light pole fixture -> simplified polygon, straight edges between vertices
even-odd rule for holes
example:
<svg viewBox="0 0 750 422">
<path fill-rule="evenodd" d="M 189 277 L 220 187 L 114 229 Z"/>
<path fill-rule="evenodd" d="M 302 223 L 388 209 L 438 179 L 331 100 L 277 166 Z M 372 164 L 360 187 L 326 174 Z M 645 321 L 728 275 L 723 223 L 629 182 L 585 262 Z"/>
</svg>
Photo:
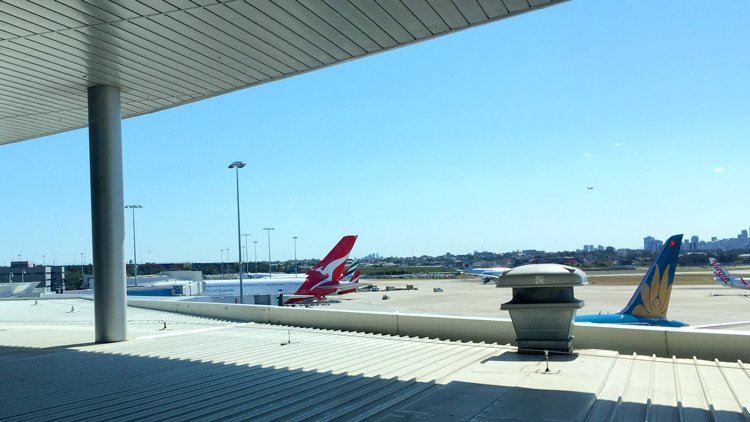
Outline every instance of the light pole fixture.
<svg viewBox="0 0 750 422">
<path fill-rule="evenodd" d="M 295 279 L 297 276 L 298 271 L 297 260 L 297 241 L 298 237 L 297 236 L 293 236 L 294 244 L 294 261 L 295 275 Z"/>
<path fill-rule="evenodd" d="M 224 249 L 221 249 L 220 251 L 221 255 L 219 256 L 221 256 L 220 261 L 221 259 L 221 269 L 222 277 L 224 277 Z"/>
<path fill-rule="evenodd" d="M 246 265 L 248 268 L 246 268 L 246 272 L 249 272 L 249 261 L 248 255 L 249 251 L 247 247 L 247 238 L 252 235 L 250 234 L 242 234 L 242 235 L 245 239 L 245 243 L 244 250 L 245 252 L 244 257 L 245 257 L 244 261 Z"/>
<path fill-rule="evenodd" d="M 134 274 L 134 285 L 137 286 L 138 267 L 137 260 L 136 236 L 135 223 L 135 209 L 144 208 L 140 205 L 126 205 L 125 208 L 128 209 L 128 208 L 132 210 L 132 216 L 133 236 L 133 240 L 134 258 L 133 262 Z"/>
<path fill-rule="evenodd" d="M 272 278 L 271 267 L 271 254 L 270 235 L 270 231 L 275 230 L 274 228 L 268 227 L 267 228 L 263 228 L 263 230 L 267 231 L 268 237 L 268 262 L 269 278 Z"/>
<path fill-rule="evenodd" d="M 235 169 L 236 177 L 236 188 L 237 210 L 237 224 L 238 246 L 239 261 L 238 265 L 239 273 L 240 299 L 240 304 L 244 303 L 243 281 L 242 270 L 242 252 L 241 235 L 240 212 L 239 180 L 239 169 L 245 167 L 245 163 L 241 161 L 234 161 L 227 167 L 231 169 Z"/>
<path fill-rule="evenodd" d="M 256 240 L 257 241 L 253 241 L 254 245 L 254 271 L 257 277 L 257 245 L 258 241 Z"/>
</svg>

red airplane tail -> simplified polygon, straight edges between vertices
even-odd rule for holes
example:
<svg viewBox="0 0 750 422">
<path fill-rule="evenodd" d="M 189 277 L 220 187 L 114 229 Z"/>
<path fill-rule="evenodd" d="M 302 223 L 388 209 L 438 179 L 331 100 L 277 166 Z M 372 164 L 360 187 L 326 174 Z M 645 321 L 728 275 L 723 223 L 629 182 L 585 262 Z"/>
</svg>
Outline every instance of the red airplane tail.
<svg viewBox="0 0 750 422">
<path fill-rule="evenodd" d="M 361 272 L 359 269 L 357 269 L 352 277 L 351 282 L 352 284 L 356 284 L 358 283 L 360 278 Z"/>
<path fill-rule="evenodd" d="M 325 286 L 337 285 L 343 273 L 344 266 L 357 238 L 357 235 L 348 235 L 341 238 L 341 239 L 328 254 L 328 255 L 312 267 L 307 273 L 307 278 L 298 291 L 297 294 L 310 294 L 319 297 L 328 293 L 324 289 Z"/>
</svg>

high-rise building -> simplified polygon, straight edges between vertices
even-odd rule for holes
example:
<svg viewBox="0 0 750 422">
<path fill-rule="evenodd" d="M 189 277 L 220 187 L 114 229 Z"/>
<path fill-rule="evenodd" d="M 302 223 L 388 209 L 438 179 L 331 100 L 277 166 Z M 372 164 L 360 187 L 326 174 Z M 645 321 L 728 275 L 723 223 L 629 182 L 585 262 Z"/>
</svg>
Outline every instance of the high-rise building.
<svg viewBox="0 0 750 422">
<path fill-rule="evenodd" d="M 643 239 L 644 245 L 643 249 L 646 251 L 650 252 L 654 252 L 658 250 L 657 243 L 658 242 L 655 238 L 651 236 L 648 236 Z"/>
</svg>

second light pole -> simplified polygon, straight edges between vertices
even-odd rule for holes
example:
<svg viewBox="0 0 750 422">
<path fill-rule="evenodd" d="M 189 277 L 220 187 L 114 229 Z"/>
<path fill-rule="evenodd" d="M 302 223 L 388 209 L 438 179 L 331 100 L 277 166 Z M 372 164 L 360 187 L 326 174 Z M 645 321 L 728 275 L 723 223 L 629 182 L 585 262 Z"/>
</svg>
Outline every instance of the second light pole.
<svg viewBox="0 0 750 422">
<path fill-rule="evenodd" d="M 268 232 L 268 263 L 269 275 L 269 279 L 272 278 L 271 267 L 271 256 L 270 235 L 270 231 L 274 230 L 274 228 L 268 227 L 262 229 Z"/>
<path fill-rule="evenodd" d="M 298 271 L 297 258 L 297 236 L 293 236 L 294 244 L 294 259 L 295 275 L 295 279 L 297 276 Z"/>
<path fill-rule="evenodd" d="M 126 205 L 125 208 L 128 209 L 128 208 L 132 210 L 133 235 L 134 257 L 133 263 L 134 269 L 134 285 L 137 286 L 138 265 L 137 262 L 136 238 L 135 221 L 135 208 L 144 208 L 140 205 Z"/>
<path fill-rule="evenodd" d="M 245 257 L 244 261 L 247 267 L 248 265 L 249 267 L 249 259 L 248 257 L 249 251 L 247 247 L 247 237 L 251 236 L 251 234 L 242 234 L 242 235 L 245 239 L 245 244 L 244 248 L 245 252 L 244 258 Z M 246 268 L 246 272 L 249 272 L 249 268 Z"/>
<path fill-rule="evenodd" d="M 256 275 L 257 278 L 258 269 L 257 266 L 257 245 L 258 241 L 256 239 L 254 242 L 253 240 L 254 246 L 254 272 Z"/>
<path fill-rule="evenodd" d="M 244 303 L 243 279 L 242 270 L 242 254 L 241 233 L 240 210 L 239 183 L 238 170 L 246 166 L 245 162 L 240 161 L 236 161 L 232 163 L 227 167 L 231 169 L 234 168 L 236 171 L 236 187 L 237 209 L 237 224 L 238 246 L 239 262 L 238 266 L 239 270 L 240 302 L 240 304 Z"/>
</svg>

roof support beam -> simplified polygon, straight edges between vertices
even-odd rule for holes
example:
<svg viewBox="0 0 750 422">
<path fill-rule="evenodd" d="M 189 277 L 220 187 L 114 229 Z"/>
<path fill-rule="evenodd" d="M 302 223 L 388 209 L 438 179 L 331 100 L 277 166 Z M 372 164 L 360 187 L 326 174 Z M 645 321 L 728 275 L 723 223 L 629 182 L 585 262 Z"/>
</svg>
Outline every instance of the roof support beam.
<svg viewBox="0 0 750 422">
<path fill-rule="evenodd" d="M 124 211 L 120 97 L 120 89 L 110 86 L 93 86 L 88 88 L 88 103 L 92 226 L 92 238 L 94 271 L 95 341 L 99 343 L 123 341 L 127 339 L 126 298 L 126 280 L 124 256 Z"/>
</svg>

